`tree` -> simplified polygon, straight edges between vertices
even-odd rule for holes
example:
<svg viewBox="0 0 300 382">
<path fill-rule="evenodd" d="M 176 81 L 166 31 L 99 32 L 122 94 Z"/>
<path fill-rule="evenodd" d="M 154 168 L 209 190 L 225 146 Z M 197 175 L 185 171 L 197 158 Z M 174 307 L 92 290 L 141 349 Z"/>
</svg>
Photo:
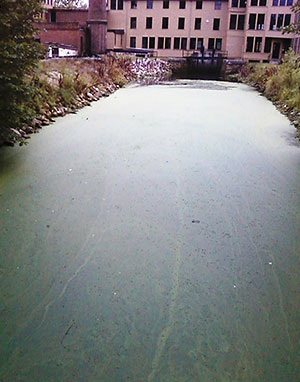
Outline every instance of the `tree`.
<svg viewBox="0 0 300 382">
<path fill-rule="evenodd" d="M 298 2 L 293 6 L 291 8 L 292 10 L 295 14 L 295 22 L 286 27 L 283 28 L 283 33 L 291 33 L 300 34 L 300 2 Z"/>
<path fill-rule="evenodd" d="M 86 1 L 82 0 L 55 0 L 54 5 L 55 7 L 70 8 L 86 8 L 87 6 Z"/>
<path fill-rule="evenodd" d="M 1 20 L 0 27 L 0 143 L 18 137 L 18 133 L 16 129 L 28 121 L 33 117 L 29 105 L 32 99 L 34 92 L 34 88 L 28 80 L 29 75 L 34 71 L 41 56 L 42 50 L 40 44 L 34 42 L 34 29 L 33 22 L 41 13 L 40 0 L 1 0 L 0 5 L 0 16 Z"/>
</svg>

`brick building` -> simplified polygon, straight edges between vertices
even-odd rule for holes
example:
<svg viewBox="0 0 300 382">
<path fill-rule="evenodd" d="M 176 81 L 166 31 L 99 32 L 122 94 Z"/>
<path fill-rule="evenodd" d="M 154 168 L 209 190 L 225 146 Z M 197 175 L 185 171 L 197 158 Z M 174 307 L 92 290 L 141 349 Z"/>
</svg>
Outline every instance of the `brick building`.
<svg viewBox="0 0 300 382">
<path fill-rule="evenodd" d="M 160 57 L 181 57 L 185 55 L 195 54 L 203 46 L 206 51 L 222 52 L 231 59 L 242 59 L 246 61 L 274 61 L 279 60 L 284 52 L 292 45 L 298 53 L 300 48 L 299 38 L 289 34 L 282 34 L 281 27 L 288 25 L 293 22 L 295 16 L 290 9 L 294 0 L 157 0 L 107 0 L 90 0 L 89 9 L 56 9 L 51 6 L 51 0 L 46 0 L 46 10 L 44 22 L 38 23 L 41 42 L 45 44 L 53 43 L 60 44 L 67 44 L 76 48 L 79 55 L 90 54 L 98 54 L 107 51 L 150 51 Z"/>
</svg>

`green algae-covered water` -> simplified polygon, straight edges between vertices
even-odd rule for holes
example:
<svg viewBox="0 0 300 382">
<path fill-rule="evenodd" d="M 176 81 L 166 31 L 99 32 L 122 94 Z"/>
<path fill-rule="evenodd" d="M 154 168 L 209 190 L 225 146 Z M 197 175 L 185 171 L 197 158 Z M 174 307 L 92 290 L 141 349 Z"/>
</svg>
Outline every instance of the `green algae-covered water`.
<svg viewBox="0 0 300 382">
<path fill-rule="evenodd" d="M 80 112 L 66 117 L 33 136 L 28 146 L 0 149 L 0 235 L 1 249 L 0 282 L 1 297 L 0 312 L 0 380 L 6 382 L 94 382 L 143 382 L 241 382 L 295 382 L 300 380 L 299 349 L 300 160 L 300 149 L 294 138 L 294 129 L 269 101 L 247 86 L 218 82 L 179 81 L 155 86 L 126 88 Z"/>
</svg>

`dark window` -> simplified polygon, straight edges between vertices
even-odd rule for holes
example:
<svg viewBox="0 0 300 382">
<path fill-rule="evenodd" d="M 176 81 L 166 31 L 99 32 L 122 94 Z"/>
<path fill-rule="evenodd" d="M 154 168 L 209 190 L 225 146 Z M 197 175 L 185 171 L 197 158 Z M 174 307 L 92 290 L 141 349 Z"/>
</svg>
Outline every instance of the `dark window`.
<svg viewBox="0 0 300 382">
<path fill-rule="evenodd" d="M 178 18 L 178 29 L 184 29 L 185 23 L 185 18 Z"/>
<path fill-rule="evenodd" d="M 220 2 L 222 1 L 215 1 L 215 8 L 214 6 L 215 10 L 221 10 L 222 3 Z"/>
<path fill-rule="evenodd" d="M 203 38 L 198 38 L 197 41 L 197 50 L 200 50 L 203 45 Z"/>
<path fill-rule="evenodd" d="M 169 21 L 168 17 L 163 17 L 162 20 L 162 29 L 168 29 L 168 25 Z"/>
<path fill-rule="evenodd" d="M 142 48 L 144 49 L 148 49 L 148 37 L 142 37 Z"/>
<path fill-rule="evenodd" d="M 180 0 L 179 3 L 179 8 L 181 9 L 185 9 L 186 7 L 186 1 L 184 0 Z"/>
<path fill-rule="evenodd" d="M 216 50 L 222 50 L 222 39 L 218 38 L 216 40 Z"/>
<path fill-rule="evenodd" d="M 51 10 L 51 23 L 56 23 L 56 10 Z"/>
<path fill-rule="evenodd" d="M 118 0 L 118 10 L 123 10 L 123 0 Z"/>
<path fill-rule="evenodd" d="M 196 38 L 190 38 L 190 48 L 191 50 L 195 50 L 196 46 Z"/>
<path fill-rule="evenodd" d="M 132 48 L 136 48 L 136 37 L 130 37 L 130 47 Z"/>
<path fill-rule="evenodd" d="M 291 15 L 290 14 L 286 14 L 284 20 L 284 26 L 286 26 L 290 25 L 291 21 Z"/>
<path fill-rule="evenodd" d="M 233 14 L 230 17 L 230 23 L 229 28 L 230 30 L 234 30 L 236 29 L 237 15 Z"/>
<path fill-rule="evenodd" d="M 213 48 L 214 50 L 214 40 L 215 42 L 214 38 L 209 38 L 208 41 L 208 49 L 212 50 Z"/>
<path fill-rule="evenodd" d="M 196 9 L 202 9 L 202 0 L 196 0 Z"/>
<path fill-rule="evenodd" d="M 180 38 L 179 37 L 175 37 L 174 40 L 174 49 L 179 49 L 180 43 Z"/>
<path fill-rule="evenodd" d="M 274 6 L 278 6 L 278 4 L 279 0 L 273 0 L 272 6 L 273 5 Z"/>
<path fill-rule="evenodd" d="M 264 28 L 265 14 L 258 14 L 257 19 L 257 30 L 263 30 Z"/>
<path fill-rule="evenodd" d="M 238 7 L 238 0 L 232 0 L 232 7 Z"/>
<path fill-rule="evenodd" d="M 170 37 L 166 37 L 165 40 L 165 49 L 171 49 L 171 38 Z"/>
<path fill-rule="evenodd" d="M 251 52 L 253 51 L 253 47 L 254 39 L 253 37 L 247 37 L 246 53 L 247 52 Z"/>
<path fill-rule="evenodd" d="M 285 6 L 285 0 L 280 0 L 280 6 Z"/>
<path fill-rule="evenodd" d="M 271 48 L 272 38 L 267 37 L 265 40 L 264 52 L 266 53 L 270 53 L 271 52 Z"/>
<path fill-rule="evenodd" d="M 277 20 L 277 29 L 281 28 L 283 24 L 283 20 L 284 16 L 283 14 L 279 14 Z"/>
<path fill-rule="evenodd" d="M 266 6 L 266 1 L 268 0 L 259 0 L 259 6 Z"/>
<path fill-rule="evenodd" d="M 131 17 L 130 20 L 130 28 L 132 29 L 136 29 L 137 23 L 137 18 L 135 17 Z"/>
<path fill-rule="evenodd" d="M 257 6 L 258 4 L 258 0 L 251 0 L 251 6 Z"/>
<path fill-rule="evenodd" d="M 262 38 L 263 37 L 256 37 L 255 39 L 254 52 L 261 52 Z"/>
<path fill-rule="evenodd" d="M 238 25 L 237 29 L 240 30 L 244 30 L 245 22 L 245 15 L 239 15 L 238 18 Z"/>
<path fill-rule="evenodd" d="M 131 0 L 131 9 L 137 9 L 137 0 Z"/>
<path fill-rule="evenodd" d="M 111 7 L 109 7 L 113 10 L 117 9 L 116 8 L 116 0 L 111 0 Z"/>
<path fill-rule="evenodd" d="M 270 23 L 270 30 L 275 30 L 276 28 L 276 14 L 271 14 Z"/>
<path fill-rule="evenodd" d="M 165 9 L 169 9 L 169 0 L 164 0 L 163 3 L 163 8 Z"/>
<path fill-rule="evenodd" d="M 147 9 L 152 9 L 153 7 L 153 0 L 147 0 Z"/>
<path fill-rule="evenodd" d="M 149 49 L 155 49 L 155 37 L 150 37 L 149 40 Z"/>
<path fill-rule="evenodd" d="M 162 37 L 158 37 L 158 49 L 163 49 L 164 42 L 164 38 Z"/>
<path fill-rule="evenodd" d="M 193 29 L 197 30 L 200 30 L 201 28 L 201 18 L 195 18 L 195 28 Z"/>
<path fill-rule="evenodd" d="M 256 19 L 256 14 L 250 14 L 249 17 L 249 28 L 250 30 L 254 30 L 255 29 Z"/>
<path fill-rule="evenodd" d="M 152 17 L 147 17 L 146 20 L 146 29 L 152 29 Z"/>
<path fill-rule="evenodd" d="M 246 6 L 247 0 L 240 0 L 240 8 L 246 8 Z"/>
<path fill-rule="evenodd" d="M 287 6 L 292 6 L 293 4 L 293 0 L 287 0 Z"/>
<path fill-rule="evenodd" d="M 182 50 L 186 50 L 187 48 L 187 38 L 182 38 L 181 41 L 181 48 Z"/>
<path fill-rule="evenodd" d="M 213 23 L 213 30 L 219 30 L 220 28 L 220 19 L 218 18 L 214 18 Z"/>
</svg>

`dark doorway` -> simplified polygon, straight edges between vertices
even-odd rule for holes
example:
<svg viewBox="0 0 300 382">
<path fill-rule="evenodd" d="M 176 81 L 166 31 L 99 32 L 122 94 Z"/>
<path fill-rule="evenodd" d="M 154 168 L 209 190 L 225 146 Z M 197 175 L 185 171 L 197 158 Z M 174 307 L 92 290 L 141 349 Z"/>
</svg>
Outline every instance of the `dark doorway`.
<svg viewBox="0 0 300 382">
<path fill-rule="evenodd" d="M 280 53 L 280 42 L 274 42 L 273 44 L 272 55 L 272 59 L 279 59 Z"/>
</svg>

